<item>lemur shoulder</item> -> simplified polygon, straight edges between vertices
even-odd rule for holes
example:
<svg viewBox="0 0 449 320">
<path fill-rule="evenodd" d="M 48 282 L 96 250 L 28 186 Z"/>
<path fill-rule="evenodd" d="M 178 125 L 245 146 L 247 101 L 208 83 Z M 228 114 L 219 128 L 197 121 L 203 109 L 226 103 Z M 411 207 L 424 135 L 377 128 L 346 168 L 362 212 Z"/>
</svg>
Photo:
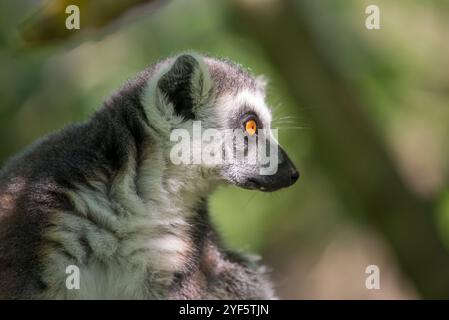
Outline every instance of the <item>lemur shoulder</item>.
<svg viewBox="0 0 449 320">
<path fill-rule="evenodd" d="M 229 251 L 222 244 L 208 216 L 207 199 L 214 189 L 222 183 L 230 183 L 244 188 L 271 191 L 294 184 L 299 174 L 284 151 L 279 147 L 279 169 L 273 176 L 260 176 L 255 165 L 230 164 L 213 166 L 173 164 L 168 157 L 173 142 L 168 139 L 173 128 L 188 128 L 192 121 L 200 120 L 205 128 L 241 128 L 243 119 L 249 115 L 262 127 L 270 128 L 271 114 L 264 100 L 264 84 L 233 62 L 187 53 L 163 60 L 140 73 L 112 95 L 88 121 L 72 125 L 41 139 L 8 162 L 0 172 L 0 299 L 80 299 L 101 298 L 124 299 L 269 299 L 276 298 L 264 269 L 252 259 Z M 74 264 L 80 269 L 80 288 L 69 290 L 66 285 L 66 267 Z"/>
</svg>

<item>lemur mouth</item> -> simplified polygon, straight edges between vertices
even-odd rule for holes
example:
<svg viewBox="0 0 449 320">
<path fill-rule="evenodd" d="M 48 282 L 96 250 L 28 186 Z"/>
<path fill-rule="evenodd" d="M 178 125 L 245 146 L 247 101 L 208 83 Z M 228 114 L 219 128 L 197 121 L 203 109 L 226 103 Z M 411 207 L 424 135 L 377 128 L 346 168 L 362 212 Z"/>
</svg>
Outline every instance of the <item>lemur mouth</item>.
<svg viewBox="0 0 449 320">
<path fill-rule="evenodd" d="M 254 178 L 250 178 L 242 185 L 241 185 L 243 188 L 251 190 L 259 190 L 265 192 L 272 192 L 289 186 L 291 184 L 287 185 L 278 183 L 274 183 L 271 181 L 267 181 L 259 180 Z"/>
<path fill-rule="evenodd" d="M 263 191 L 264 189 L 265 188 L 261 186 L 259 182 L 255 179 L 249 178 L 251 179 L 248 179 L 243 187 L 247 188 L 248 189 L 258 189 Z"/>
<path fill-rule="evenodd" d="M 246 181 L 241 187 L 252 190 L 259 190 L 265 192 L 271 192 L 276 191 L 280 189 L 289 187 L 295 183 L 299 176 L 299 174 L 293 176 L 293 177 L 289 179 L 281 179 L 283 178 L 275 179 L 255 179 L 251 178 Z"/>
</svg>

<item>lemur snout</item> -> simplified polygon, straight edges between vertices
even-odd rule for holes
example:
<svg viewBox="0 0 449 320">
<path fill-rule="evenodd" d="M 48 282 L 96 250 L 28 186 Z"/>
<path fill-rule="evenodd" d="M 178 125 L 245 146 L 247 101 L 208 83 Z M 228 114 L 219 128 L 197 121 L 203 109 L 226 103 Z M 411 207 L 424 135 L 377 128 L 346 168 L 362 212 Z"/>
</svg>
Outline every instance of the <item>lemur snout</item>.
<svg viewBox="0 0 449 320">
<path fill-rule="evenodd" d="M 272 175 L 259 175 L 249 178 L 247 182 L 244 187 L 251 189 L 258 189 L 265 192 L 270 192 L 275 191 L 279 189 L 288 187 L 294 184 L 298 179 L 300 175 L 299 172 L 284 150 L 279 146 L 279 158 L 278 169 L 276 173 Z"/>
<path fill-rule="evenodd" d="M 294 167 L 293 166 L 290 170 L 291 180 L 293 185 L 296 181 L 297 181 L 300 175 L 296 168 Z"/>
</svg>

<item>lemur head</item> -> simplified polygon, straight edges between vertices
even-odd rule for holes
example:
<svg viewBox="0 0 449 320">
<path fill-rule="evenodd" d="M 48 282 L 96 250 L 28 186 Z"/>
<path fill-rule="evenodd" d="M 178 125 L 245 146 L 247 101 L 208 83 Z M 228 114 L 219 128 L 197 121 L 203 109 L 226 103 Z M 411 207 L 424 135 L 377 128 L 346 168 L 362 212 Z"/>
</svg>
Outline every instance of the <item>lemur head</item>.
<svg viewBox="0 0 449 320">
<path fill-rule="evenodd" d="M 146 88 L 144 99 L 145 110 L 153 131 L 167 148 L 166 159 L 189 170 L 200 173 L 200 177 L 204 179 L 225 181 L 247 189 L 258 189 L 264 191 L 272 191 L 292 185 L 299 178 L 299 173 L 285 152 L 279 145 L 271 130 L 271 113 L 265 102 L 265 80 L 254 77 L 238 65 L 230 61 L 201 56 L 195 53 L 187 53 L 163 61 L 154 67 Z M 173 161 L 173 155 L 180 156 L 182 161 Z M 211 155 L 206 162 L 206 154 Z M 231 140 L 231 145 L 224 143 Z"/>
</svg>

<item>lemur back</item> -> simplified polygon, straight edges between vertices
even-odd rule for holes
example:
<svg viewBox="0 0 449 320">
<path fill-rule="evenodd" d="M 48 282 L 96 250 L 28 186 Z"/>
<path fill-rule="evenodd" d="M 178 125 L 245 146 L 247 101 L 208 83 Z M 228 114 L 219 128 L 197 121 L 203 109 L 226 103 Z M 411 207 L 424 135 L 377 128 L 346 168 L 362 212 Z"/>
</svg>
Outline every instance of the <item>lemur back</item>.
<svg viewBox="0 0 449 320">
<path fill-rule="evenodd" d="M 280 154 L 281 162 L 288 170 L 288 179 L 276 178 L 254 182 L 252 168 L 230 165 L 215 167 L 174 165 L 169 158 L 172 142 L 168 136 L 173 128 L 186 127 L 195 120 L 201 120 L 207 127 L 232 126 L 242 112 L 252 111 L 267 126 L 271 118 L 264 103 L 263 84 L 236 64 L 191 53 L 164 60 L 141 72 L 110 97 L 89 121 L 69 126 L 38 141 L 8 162 L 0 173 L 0 299 L 90 299 L 94 298 L 131 299 L 211 299 L 272 299 L 274 295 L 264 269 L 254 259 L 228 251 L 222 244 L 209 218 L 207 200 L 214 188 L 222 183 L 229 183 L 252 189 L 276 189 L 293 183 L 297 178 L 297 173 L 285 153 Z M 77 266 L 80 272 L 80 288 L 70 289 L 67 284 L 67 266 Z"/>
</svg>

